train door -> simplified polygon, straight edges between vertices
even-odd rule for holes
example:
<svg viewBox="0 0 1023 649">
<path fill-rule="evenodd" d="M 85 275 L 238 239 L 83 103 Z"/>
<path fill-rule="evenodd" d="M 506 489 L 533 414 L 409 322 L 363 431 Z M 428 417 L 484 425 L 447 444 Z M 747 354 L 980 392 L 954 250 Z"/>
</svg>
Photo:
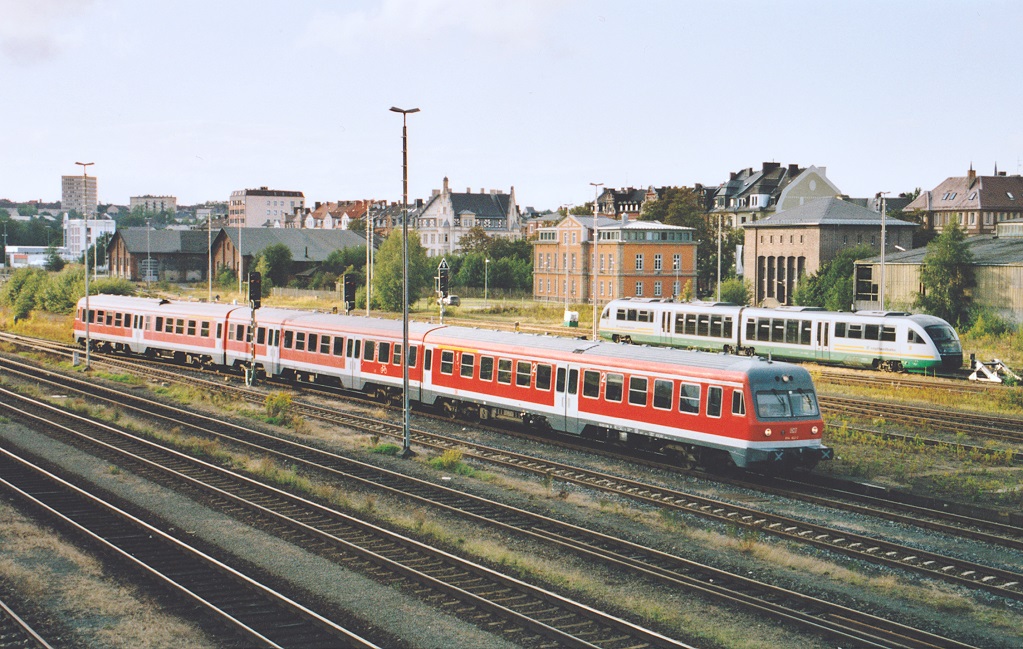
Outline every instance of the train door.
<svg viewBox="0 0 1023 649">
<path fill-rule="evenodd" d="M 261 326 L 257 328 L 256 348 L 257 358 L 259 358 L 265 370 L 268 375 L 275 376 L 280 373 L 280 329 L 271 327 Z"/>
<path fill-rule="evenodd" d="M 829 321 L 819 320 L 816 322 L 815 351 L 815 359 L 820 362 L 826 362 L 830 361 L 830 342 L 831 324 Z"/>
<path fill-rule="evenodd" d="M 342 373 L 344 377 L 343 383 L 353 389 L 361 390 L 363 381 L 357 379 L 361 365 L 362 343 L 361 339 L 351 336 L 347 340 L 345 358 L 345 369 Z"/>
<path fill-rule="evenodd" d="M 133 352 L 139 353 L 145 348 L 144 339 L 144 316 L 140 314 L 133 314 L 129 316 L 126 313 L 126 317 L 131 317 L 131 322 L 130 347 Z"/>
<path fill-rule="evenodd" d="M 578 368 L 569 368 L 560 365 L 557 369 L 555 391 L 555 409 L 556 413 L 552 422 L 552 426 L 557 429 L 576 434 L 580 432 L 578 420 L 578 394 L 579 372 Z"/>
<path fill-rule="evenodd" d="M 659 343 L 662 345 L 671 345 L 672 336 L 672 312 L 667 309 L 661 312 L 661 318 L 659 328 Z"/>
</svg>

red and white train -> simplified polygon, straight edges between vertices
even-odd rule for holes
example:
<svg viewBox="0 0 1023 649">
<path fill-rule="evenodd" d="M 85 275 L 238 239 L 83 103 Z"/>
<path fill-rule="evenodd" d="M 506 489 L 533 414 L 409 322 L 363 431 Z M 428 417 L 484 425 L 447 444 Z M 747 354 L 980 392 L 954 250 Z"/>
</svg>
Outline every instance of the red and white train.
<svg viewBox="0 0 1023 649">
<path fill-rule="evenodd" d="M 343 386 L 385 400 L 401 400 L 404 357 L 409 361 L 409 401 L 437 407 L 454 416 L 480 420 L 511 416 L 538 427 L 677 454 L 687 462 L 745 467 L 812 468 L 819 460 L 831 458 L 831 450 L 820 442 L 824 427 L 810 375 L 801 366 L 755 358 L 658 348 L 412 322 L 409 326 L 409 352 L 403 355 L 401 321 L 261 307 L 254 315 L 248 306 L 101 295 L 90 297 L 89 338 L 95 350 L 167 357 L 184 364 L 254 368 L 270 376 Z M 78 303 L 74 326 L 75 341 L 85 345 L 85 298 Z"/>
</svg>

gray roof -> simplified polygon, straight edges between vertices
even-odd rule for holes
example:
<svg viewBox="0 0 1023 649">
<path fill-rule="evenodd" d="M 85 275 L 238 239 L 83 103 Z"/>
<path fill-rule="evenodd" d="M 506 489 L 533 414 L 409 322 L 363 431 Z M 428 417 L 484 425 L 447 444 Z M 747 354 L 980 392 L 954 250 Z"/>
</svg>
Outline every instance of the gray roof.
<svg viewBox="0 0 1023 649">
<path fill-rule="evenodd" d="M 974 259 L 973 266 L 992 266 L 1023 265 L 1023 238 L 1009 237 L 998 237 L 994 235 L 978 235 L 965 238 L 965 242 Z M 927 252 L 926 246 L 902 252 L 889 253 L 885 254 L 885 264 L 903 264 L 916 265 L 921 264 Z M 858 261 L 870 263 L 880 263 L 880 256 Z"/>
<path fill-rule="evenodd" d="M 752 223 L 744 224 L 745 228 L 809 226 L 881 226 L 881 215 L 874 211 L 835 197 L 829 197 L 811 201 L 797 207 L 780 212 Z M 915 227 L 915 224 L 888 216 L 885 220 L 886 227 Z"/>
<path fill-rule="evenodd" d="M 449 192 L 454 214 L 471 213 L 480 218 L 496 218 L 507 219 L 511 194 L 495 193 L 481 194 Z"/>
<path fill-rule="evenodd" d="M 241 237 L 242 254 L 248 256 L 257 254 L 269 246 L 280 243 L 288 247 L 292 255 L 293 262 L 322 262 L 335 250 L 362 246 L 366 246 L 366 238 L 351 230 L 321 229 L 246 228 L 242 228 Z M 239 228 L 225 228 L 221 231 L 236 245 L 238 244 Z"/>
<path fill-rule="evenodd" d="M 207 231 L 191 230 L 152 229 L 143 227 L 131 227 L 118 230 L 116 234 L 121 237 L 127 250 L 131 254 L 144 254 L 148 252 L 158 254 L 184 253 L 208 255 L 208 235 Z"/>
</svg>

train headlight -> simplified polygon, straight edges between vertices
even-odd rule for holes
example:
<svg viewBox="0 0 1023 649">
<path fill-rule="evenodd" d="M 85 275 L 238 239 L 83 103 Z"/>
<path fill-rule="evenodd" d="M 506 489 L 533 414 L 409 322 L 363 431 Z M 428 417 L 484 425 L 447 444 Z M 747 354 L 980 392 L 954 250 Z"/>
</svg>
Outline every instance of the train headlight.
<svg viewBox="0 0 1023 649">
<path fill-rule="evenodd" d="M 770 428 L 766 428 L 764 431 L 765 438 L 766 437 L 770 437 L 772 434 L 772 429 Z"/>
<path fill-rule="evenodd" d="M 811 433 L 815 435 L 819 433 L 819 429 L 818 426 L 814 425 L 811 429 Z"/>
</svg>

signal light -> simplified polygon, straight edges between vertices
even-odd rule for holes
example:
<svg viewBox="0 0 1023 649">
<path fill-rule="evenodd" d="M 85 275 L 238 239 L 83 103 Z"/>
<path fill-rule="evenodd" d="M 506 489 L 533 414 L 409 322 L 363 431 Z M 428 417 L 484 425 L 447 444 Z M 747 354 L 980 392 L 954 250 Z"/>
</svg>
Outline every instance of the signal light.
<svg viewBox="0 0 1023 649">
<path fill-rule="evenodd" d="M 261 272 L 249 272 L 248 281 L 249 294 L 248 298 L 252 309 L 258 309 L 261 305 Z"/>
</svg>

